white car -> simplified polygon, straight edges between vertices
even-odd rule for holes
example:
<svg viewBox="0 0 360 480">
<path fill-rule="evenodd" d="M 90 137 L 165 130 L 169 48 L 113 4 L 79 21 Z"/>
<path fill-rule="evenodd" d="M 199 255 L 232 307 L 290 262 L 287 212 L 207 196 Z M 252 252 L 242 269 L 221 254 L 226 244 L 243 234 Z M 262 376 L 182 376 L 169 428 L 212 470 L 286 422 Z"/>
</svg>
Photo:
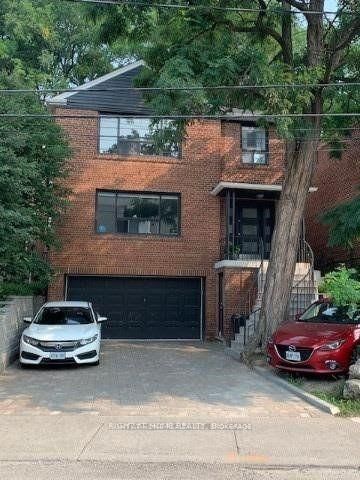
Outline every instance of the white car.
<svg viewBox="0 0 360 480">
<path fill-rule="evenodd" d="M 20 344 L 20 365 L 31 365 L 65 363 L 99 365 L 101 331 L 101 322 L 108 320 L 94 312 L 92 305 L 88 302 L 61 301 L 59 302 L 51 302 L 44 304 L 34 318 L 25 316 L 24 321 L 31 324 L 22 333 Z"/>
</svg>

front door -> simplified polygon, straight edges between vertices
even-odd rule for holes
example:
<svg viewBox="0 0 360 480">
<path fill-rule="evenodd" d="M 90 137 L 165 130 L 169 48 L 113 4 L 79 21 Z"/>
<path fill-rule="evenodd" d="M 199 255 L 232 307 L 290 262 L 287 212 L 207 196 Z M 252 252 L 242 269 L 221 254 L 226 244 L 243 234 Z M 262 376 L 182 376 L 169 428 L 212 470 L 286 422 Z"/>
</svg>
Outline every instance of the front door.
<svg viewBox="0 0 360 480">
<path fill-rule="evenodd" d="M 239 252 L 243 255 L 255 256 L 261 254 L 261 242 L 263 245 L 265 258 L 269 258 L 271 246 L 271 241 L 274 225 L 274 204 L 269 202 L 256 202 L 237 200 L 236 211 L 236 245 Z"/>
</svg>

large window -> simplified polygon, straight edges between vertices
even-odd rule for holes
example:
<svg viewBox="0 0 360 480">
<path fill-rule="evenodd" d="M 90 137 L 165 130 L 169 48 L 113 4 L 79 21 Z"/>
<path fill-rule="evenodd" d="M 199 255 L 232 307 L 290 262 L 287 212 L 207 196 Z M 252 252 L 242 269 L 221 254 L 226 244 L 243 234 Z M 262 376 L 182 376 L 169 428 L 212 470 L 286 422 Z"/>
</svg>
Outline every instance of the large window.
<svg viewBox="0 0 360 480">
<path fill-rule="evenodd" d="M 180 129 L 174 121 L 170 120 L 166 120 L 154 121 L 149 118 L 121 118 L 106 116 L 100 117 L 99 136 L 99 149 L 100 153 L 115 153 L 121 155 L 154 155 L 179 157 L 179 135 Z"/>
<path fill-rule="evenodd" d="M 250 164 L 266 164 L 268 161 L 268 142 L 267 133 L 266 129 L 254 126 L 242 126 L 241 132 L 242 140 L 242 162 Z"/>
<path fill-rule="evenodd" d="M 143 234 L 164 235 L 175 236 L 179 235 L 179 222 L 180 200 L 179 195 L 173 194 L 143 194 L 119 192 L 97 191 L 97 198 L 96 227 L 98 233 Z"/>
</svg>

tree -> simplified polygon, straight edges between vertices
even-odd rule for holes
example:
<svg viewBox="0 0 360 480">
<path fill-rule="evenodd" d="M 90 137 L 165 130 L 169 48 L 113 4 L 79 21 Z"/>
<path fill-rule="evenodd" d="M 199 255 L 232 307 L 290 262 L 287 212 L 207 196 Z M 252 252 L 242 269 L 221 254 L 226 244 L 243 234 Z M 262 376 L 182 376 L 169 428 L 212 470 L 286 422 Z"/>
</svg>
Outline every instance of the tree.
<svg viewBox="0 0 360 480">
<path fill-rule="evenodd" d="M 62 211 L 65 204 L 65 191 L 60 182 L 66 172 L 65 161 L 70 155 L 70 150 L 59 126 L 52 120 L 46 118 L 34 120 L 27 117 L 17 117 L 0 122 L 0 295 L 10 293 L 20 293 L 24 291 L 43 290 L 47 285 L 51 272 L 46 256 L 47 249 L 57 244 L 54 229 L 54 223 Z M 43 114 L 47 111 L 38 98 L 32 95 L 25 95 L 20 97 L 0 96 L 0 112 L 16 114 Z M 6 87 L 14 86 L 14 79 L 2 78 L 0 83 Z"/>
<path fill-rule="evenodd" d="M 11 95 L 0 94 L 0 113 L 14 114 L 20 117 L 0 118 L 0 296 L 25 291 L 44 289 L 50 279 L 51 271 L 45 253 L 57 244 L 54 228 L 55 223 L 64 208 L 66 193 L 60 183 L 66 173 L 66 160 L 70 155 L 70 150 L 59 126 L 53 121 L 46 118 L 24 118 L 22 114 L 48 114 L 47 110 L 39 97 L 33 94 Z M 115 57 L 108 47 L 97 43 L 99 24 L 87 20 L 85 7 L 65 2 L 42 0 L 2 0 L 0 4 L 0 87 L 6 89 L 12 88 L 41 89 L 45 87 L 62 88 L 79 84 L 111 71 Z"/>
<path fill-rule="evenodd" d="M 328 246 L 341 246 L 349 248 L 353 248 L 355 242 L 360 240 L 360 194 L 350 201 L 338 205 L 324 214 L 322 218 L 324 223 L 330 226 Z"/>
<path fill-rule="evenodd" d="M 308 88 L 299 89 L 293 88 L 255 89 L 245 92 L 232 90 L 218 91 L 207 89 L 198 91 L 168 92 L 149 96 L 149 101 L 159 114 L 189 113 L 194 114 L 225 113 L 235 108 L 256 110 L 268 114 L 293 114 L 306 115 L 299 117 L 275 117 L 278 132 L 284 136 L 285 146 L 286 172 L 281 196 L 278 206 L 270 262 L 267 275 L 258 331 L 247 350 L 248 358 L 260 341 L 263 347 L 279 322 L 286 318 L 296 261 L 298 240 L 306 200 L 316 160 L 316 152 L 322 140 L 337 146 L 341 145 L 342 136 L 339 129 L 350 125 L 353 119 L 321 116 L 325 113 L 354 112 L 359 100 L 359 90 L 343 87 L 327 88 L 325 84 L 359 80 L 359 61 L 360 5 L 358 0 L 340 0 L 336 15 L 325 14 L 324 0 L 250 0 L 243 2 L 210 0 L 205 7 L 196 6 L 198 2 L 187 2 L 188 7 L 176 9 L 124 5 L 106 8 L 90 7 L 102 21 L 103 38 L 127 49 L 128 54 L 146 60 L 147 67 L 139 83 L 150 86 L 203 86 L 241 84 L 309 84 Z M 221 9 L 225 6 L 235 8 L 239 6 L 257 10 L 245 12 Z M 294 9 L 299 15 L 292 15 Z"/>
<path fill-rule="evenodd" d="M 95 22 L 90 22 L 86 15 L 86 6 L 60 1 L 36 0 L 2 0 L 0 7 L 0 70 L 9 74 L 15 69 L 22 71 L 24 82 L 28 87 L 34 86 L 45 87 L 67 87 L 71 85 L 77 85 L 109 72 L 115 59 L 114 55 L 108 47 L 97 43 L 99 25 Z"/>
</svg>

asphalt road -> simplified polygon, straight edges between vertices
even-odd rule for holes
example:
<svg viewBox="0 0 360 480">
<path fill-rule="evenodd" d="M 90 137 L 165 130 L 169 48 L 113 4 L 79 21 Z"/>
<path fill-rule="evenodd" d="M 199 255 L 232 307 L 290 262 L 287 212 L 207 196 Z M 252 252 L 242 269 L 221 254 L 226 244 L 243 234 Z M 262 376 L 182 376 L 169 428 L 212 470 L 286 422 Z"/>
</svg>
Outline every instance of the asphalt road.
<svg viewBox="0 0 360 480">
<path fill-rule="evenodd" d="M 245 467 L 240 465 L 197 463 L 133 463 L 111 462 L 62 462 L 23 462 L 19 463 L 7 462 L 0 462 L 0 477 L 9 480 L 33 479 L 42 480 L 75 480 L 119 480 L 142 480 L 146 479 L 169 480 L 218 480 L 222 478 L 229 480 L 342 480 L 359 480 L 359 469 L 341 469 L 294 466 L 284 467 L 265 466 L 261 468 L 257 465 L 249 465 Z"/>
</svg>

